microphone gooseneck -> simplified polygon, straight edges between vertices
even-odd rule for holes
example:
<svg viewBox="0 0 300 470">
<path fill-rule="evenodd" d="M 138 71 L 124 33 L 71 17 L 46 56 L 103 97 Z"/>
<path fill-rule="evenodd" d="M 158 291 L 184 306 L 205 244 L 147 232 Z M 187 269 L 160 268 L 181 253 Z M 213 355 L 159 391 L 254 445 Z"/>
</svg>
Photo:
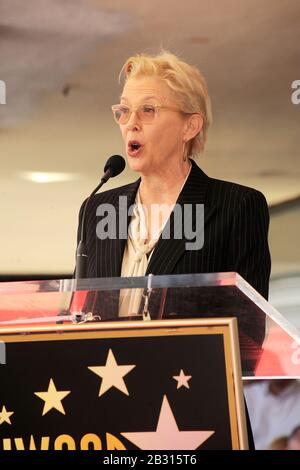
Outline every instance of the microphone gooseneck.
<svg viewBox="0 0 300 470">
<path fill-rule="evenodd" d="M 86 247 L 86 229 L 85 225 L 87 208 L 89 203 L 91 199 L 97 192 L 110 178 L 118 175 L 124 170 L 125 166 L 125 161 L 123 157 L 119 155 L 112 155 L 107 161 L 104 168 L 104 174 L 102 177 L 100 182 L 87 199 L 84 206 L 83 211 L 81 223 L 80 240 L 77 247 L 76 256 L 76 260 L 75 279 L 80 279 L 86 277 L 86 272 L 88 257 Z"/>
</svg>

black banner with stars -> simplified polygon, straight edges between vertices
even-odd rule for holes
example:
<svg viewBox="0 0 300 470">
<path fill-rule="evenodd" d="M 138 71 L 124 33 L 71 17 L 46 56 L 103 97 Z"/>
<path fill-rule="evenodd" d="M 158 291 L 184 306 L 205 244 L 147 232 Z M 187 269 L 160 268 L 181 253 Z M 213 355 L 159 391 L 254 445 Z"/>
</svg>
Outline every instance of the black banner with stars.
<svg viewBox="0 0 300 470">
<path fill-rule="evenodd" d="M 138 323 L 138 327 L 132 323 L 85 325 L 75 327 L 56 326 L 54 331 L 48 328 L 26 334 L 13 334 L 1 335 L 1 340 L 6 342 L 6 364 L 0 366 L 0 450 L 80 450 L 147 449 L 190 450 L 241 449 L 245 443 L 242 397 L 237 394 L 240 379 L 235 373 L 232 330 L 225 320 L 210 320 L 209 327 L 204 320 L 193 320 Z"/>
</svg>

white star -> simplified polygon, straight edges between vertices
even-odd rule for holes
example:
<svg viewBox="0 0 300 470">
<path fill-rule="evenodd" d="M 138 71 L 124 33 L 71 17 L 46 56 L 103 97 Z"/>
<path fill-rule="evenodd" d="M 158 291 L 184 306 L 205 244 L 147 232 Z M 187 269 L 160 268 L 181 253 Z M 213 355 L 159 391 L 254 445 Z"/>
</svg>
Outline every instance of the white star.
<svg viewBox="0 0 300 470">
<path fill-rule="evenodd" d="M 155 432 L 126 432 L 120 434 L 142 450 L 195 450 L 212 435 L 215 431 L 179 431 L 177 424 L 167 398 L 165 394 L 163 400 L 158 422 L 157 427 Z"/>
<path fill-rule="evenodd" d="M 43 417 L 49 411 L 53 408 L 54 408 L 60 412 L 60 413 L 65 414 L 65 412 L 63 406 L 61 402 L 70 392 L 71 391 L 57 391 L 56 387 L 52 378 L 51 378 L 49 382 L 48 389 L 46 392 L 35 392 L 34 394 L 38 396 L 40 398 L 45 401 L 45 402 L 42 415 Z"/>
<path fill-rule="evenodd" d="M 129 395 L 125 382 L 123 377 L 129 373 L 137 365 L 118 365 L 116 361 L 113 353 L 111 349 L 109 350 L 105 366 L 99 366 L 87 367 L 94 373 L 102 378 L 102 380 L 99 392 L 99 396 L 103 395 L 107 391 L 111 388 L 114 387 L 118 389 L 125 394 Z"/>
<path fill-rule="evenodd" d="M 188 382 L 192 377 L 192 376 L 185 375 L 184 371 L 181 368 L 180 373 L 178 376 L 173 376 L 173 380 L 174 378 L 177 382 L 177 389 L 181 388 L 183 386 L 189 389 L 190 388 Z"/>
<path fill-rule="evenodd" d="M 10 411 L 12 412 L 7 411 L 5 406 L 3 404 L 2 409 L 2 410 L 0 414 L 0 425 L 5 422 L 11 425 L 10 416 L 14 414 L 14 412 Z"/>
</svg>

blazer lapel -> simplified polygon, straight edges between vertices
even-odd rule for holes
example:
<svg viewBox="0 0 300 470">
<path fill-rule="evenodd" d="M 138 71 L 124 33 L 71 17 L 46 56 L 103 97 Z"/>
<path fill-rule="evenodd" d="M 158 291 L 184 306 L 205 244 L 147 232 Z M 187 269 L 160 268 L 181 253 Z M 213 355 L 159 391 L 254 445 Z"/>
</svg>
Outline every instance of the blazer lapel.
<svg viewBox="0 0 300 470">
<path fill-rule="evenodd" d="M 114 207 L 116 211 L 116 233 L 117 235 L 115 239 L 108 238 L 105 240 L 101 240 L 97 239 L 96 245 L 97 277 L 119 277 L 121 274 L 121 269 L 124 250 L 127 242 L 127 238 L 123 238 L 119 239 L 119 227 L 121 222 L 123 226 L 127 231 L 130 220 L 128 213 L 129 207 L 134 203 L 137 191 L 140 183 L 140 178 L 137 181 L 127 186 L 120 192 L 114 194 L 114 199 L 111 203 Z M 119 204 L 120 198 L 122 195 L 121 204 Z"/>
<path fill-rule="evenodd" d="M 173 211 L 159 240 L 154 250 L 147 268 L 146 275 L 151 273 L 158 275 L 171 274 L 177 262 L 185 251 L 185 247 L 186 243 L 191 241 L 185 237 L 184 225 L 195 228 L 195 221 L 193 216 L 191 210 L 186 212 L 187 217 L 184 220 L 184 205 L 189 204 L 195 209 L 196 204 L 204 204 L 204 227 L 208 222 L 217 207 L 207 205 L 207 191 L 210 179 L 192 160 L 192 168 L 186 183 L 179 196 L 177 202 L 181 209 L 182 221 L 180 217 L 174 217 L 174 211 Z M 180 239 L 173 238 L 176 233 L 183 233 Z M 168 229 L 171 237 L 163 239 Z"/>
<path fill-rule="evenodd" d="M 111 202 L 114 206 L 116 210 L 117 228 L 117 235 L 116 239 L 97 240 L 96 245 L 96 255 L 97 265 L 96 269 L 97 277 L 119 277 L 121 274 L 121 270 L 123 255 L 127 240 L 118 238 L 120 218 L 126 218 L 127 230 L 130 220 L 128 213 L 129 207 L 134 203 L 137 191 L 140 183 L 140 178 L 137 181 L 127 186 L 120 192 L 114 194 L 114 198 Z M 151 273 L 156 275 L 171 274 L 177 262 L 185 251 L 185 244 L 190 241 L 183 235 L 185 234 L 183 222 L 175 216 L 173 211 L 157 244 L 150 259 L 146 273 L 146 275 Z M 196 164 L 192 159 L 192 168 L 186 183 L 178 198 L 177 203 L 181 208 L 183 214 L 184 204 L 189 204 L 193 206 L 197 204 L 204 204 L 204 225 L 205 227 L 216 210 L 216 206 L 210 204 L 207 200 L 207 190 L 209 185 L 210 179 Z M 191 226 L 195 224 L 189 213 L 189 217 L 185 220 L 185 224 Z M 127 196 L 123 207 L 119 205 L 119 196 Z M 182 233 L 182 237 L 177 239 L 173 236 L 177 233 Z M 170 229 L 170 236 L 165 238 L 163 237 Z"/>
</svg>

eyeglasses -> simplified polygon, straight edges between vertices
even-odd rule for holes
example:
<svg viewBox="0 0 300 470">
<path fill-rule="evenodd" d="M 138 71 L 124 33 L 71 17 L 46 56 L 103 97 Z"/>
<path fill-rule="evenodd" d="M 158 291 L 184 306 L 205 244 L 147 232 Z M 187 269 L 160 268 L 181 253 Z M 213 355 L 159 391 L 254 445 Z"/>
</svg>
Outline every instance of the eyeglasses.
<svg viewBox="0 0 300 470">
<path fill-rule="evenodd" d="M 127 106 L 122 104 L 118 104 L 111 107 L 114 117 L 115 121 L 119 124 L 126 124 L 129 120 L 132 112 L 136 112 L 139 120 L 145 123 L 152 123 L 155 119 L 160 109 L 164 109 L 173 111 L 182 112 L 177 108 L 158 105 L 151 105 L 145 104 L 141 105 L 134 109 L 131 109 Z"/>
</svg>

